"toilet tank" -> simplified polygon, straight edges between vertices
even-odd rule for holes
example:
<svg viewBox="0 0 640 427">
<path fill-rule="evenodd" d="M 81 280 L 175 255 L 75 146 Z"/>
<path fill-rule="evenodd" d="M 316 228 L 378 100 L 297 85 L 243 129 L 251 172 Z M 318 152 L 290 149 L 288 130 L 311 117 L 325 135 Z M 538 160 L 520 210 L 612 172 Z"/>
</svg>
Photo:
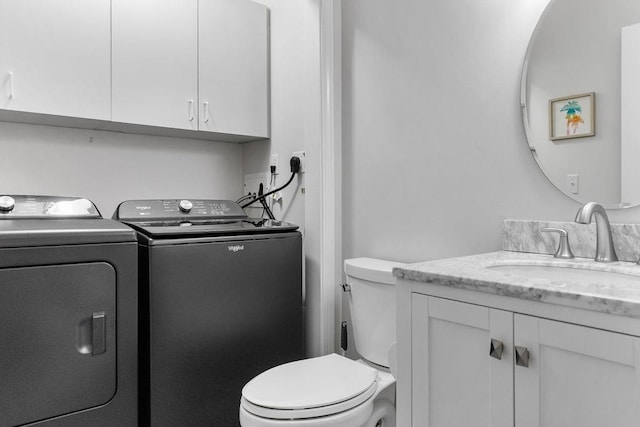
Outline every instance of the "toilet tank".
<svg viewBox="0 0 640 427">
<path fill-rule="evenodd" d="M 388 349 L 396 339 L 396 281 L 392 274 L 392 268 L 406 265 L 401 263 L 369 258 L 346 259 L 344 265 L 347 282 L 350 287 L 348 298 L 351 313 L 353 332 L 356 350 L 366 360 L 385 367 L 389 367 Z"/>
</svg>

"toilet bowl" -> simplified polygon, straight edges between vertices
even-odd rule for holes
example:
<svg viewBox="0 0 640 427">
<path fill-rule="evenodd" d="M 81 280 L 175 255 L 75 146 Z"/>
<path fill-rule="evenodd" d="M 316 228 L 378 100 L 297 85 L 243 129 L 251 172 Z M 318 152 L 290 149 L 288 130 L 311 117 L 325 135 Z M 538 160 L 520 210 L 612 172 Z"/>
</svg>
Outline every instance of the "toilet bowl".
<svg viewBox="0 0 640 427">
<path fill-rule="evenodd" d="M 390 350 L 394 352 L 395 330 L 395 281 L 391 273 L 392 268 L 404 264 L 367 258 L 345 260 L 345 271 L 350 289 L 348 297 L 352 315 L 355 346 L 364 359 L 356 361 L 334 354 L 292 362 L 275 367 L 256 376 L 243 388 L 239 414 L 241 427 L 267 427 L 272 426 L 295 427 L 323 426 L 342 427 L 395 427 L 395 379 L 389 369 Z"/>
</svg>

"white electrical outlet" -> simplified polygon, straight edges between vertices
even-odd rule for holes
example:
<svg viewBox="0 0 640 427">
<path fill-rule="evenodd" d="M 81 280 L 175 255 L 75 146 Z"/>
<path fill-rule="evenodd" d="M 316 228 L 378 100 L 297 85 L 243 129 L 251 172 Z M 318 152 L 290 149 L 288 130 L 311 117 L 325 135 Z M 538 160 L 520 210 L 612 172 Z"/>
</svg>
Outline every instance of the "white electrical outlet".
<svg viewBox="0 0 640 427">
<path fill-rule="evenodd" d="M 299 173 L 305 173 L 306 171 L 306 156 L 305 151 L 298 151 L 292 153 L 292 157 L 298 157 L 300 160 L 300 168 Z"/>
<path fill-rule="evenodd" d="M 279 156 L 276 152 L 275 154 L 271 154 L 270 162 L 270 166 L 275 166 L 276 168 L 276 173 L 279 173 Z"/>
</svg>

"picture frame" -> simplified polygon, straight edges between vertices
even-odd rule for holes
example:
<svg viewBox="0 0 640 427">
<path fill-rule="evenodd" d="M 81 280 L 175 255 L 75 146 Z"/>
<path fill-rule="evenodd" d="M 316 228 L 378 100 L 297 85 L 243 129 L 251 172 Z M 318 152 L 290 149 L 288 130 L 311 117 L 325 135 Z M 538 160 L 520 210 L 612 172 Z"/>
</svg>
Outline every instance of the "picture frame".
<svg viewBox="0 0 640 427">
<path fill-rule="evenodd" d="M 574 95 L 551 99 L 549 101 L 549 137 L 551 141 L 588 137 L 595 136 L 595 92 Z"/>
</svg>

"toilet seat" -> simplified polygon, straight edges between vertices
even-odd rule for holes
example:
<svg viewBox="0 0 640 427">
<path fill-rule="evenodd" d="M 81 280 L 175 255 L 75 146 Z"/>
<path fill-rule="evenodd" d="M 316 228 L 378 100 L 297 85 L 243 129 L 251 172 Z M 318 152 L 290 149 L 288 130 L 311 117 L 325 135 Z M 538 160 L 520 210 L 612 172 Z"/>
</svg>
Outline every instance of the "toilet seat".
<svg viewBox="0 0 640 427">
<path fill-rule="evenodd" d="M 272 419 L 303 419 L 321 417 L 346 411 L 366 402 L 375 394 L 378 387 L 378 373 L 376 369 L 337 355 L 330 355 L 297 361 L 278 366 L 262 373 L 249 382 L 243 389 L 241 403 L 245 410 L 257 416 Z"/>
</svg>

